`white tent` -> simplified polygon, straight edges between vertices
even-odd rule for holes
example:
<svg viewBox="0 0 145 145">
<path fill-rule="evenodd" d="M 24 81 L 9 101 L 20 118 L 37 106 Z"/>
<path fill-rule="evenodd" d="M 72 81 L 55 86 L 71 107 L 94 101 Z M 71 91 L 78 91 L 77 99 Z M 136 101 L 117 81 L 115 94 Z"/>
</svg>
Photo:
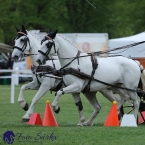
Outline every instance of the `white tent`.
<svg viewBox="0 0 145 145">
<path fill-rule="evenodd" d="M 132 44 L 137 43 L 143 41 L 145 41 L 145 32 L 142 32 L 142 33 L 127 37 L 112 39 L 109 40 L 109 48 L 107 49 L 111 50 L 115 48 L 116 48 Z M 131 47 L 127 49 L 123 49 L 115 51 L 111 51 L 110 53 L 116 53 L 116 55 L 122 55 L 127 57 L 138 58 L 145 58 L 145 43 L 141 43 L 143 44 L 140 44 L 136 46 Z"/>
</svg>

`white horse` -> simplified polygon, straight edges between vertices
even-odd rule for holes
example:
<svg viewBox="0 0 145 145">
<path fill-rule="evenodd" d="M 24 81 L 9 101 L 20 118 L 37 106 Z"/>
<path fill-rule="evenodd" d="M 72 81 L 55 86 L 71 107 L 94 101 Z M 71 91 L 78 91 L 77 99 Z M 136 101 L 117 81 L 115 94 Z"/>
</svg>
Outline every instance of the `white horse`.
<svg viewBox="0 0 145 145">
<path fill-rule="evenodd" d="M 61 81 L 60 78 L 55 77 L 57 76 L 50 75 L 47 77 L 44 76 L 42 77 L 37 76 L 33 74 L 33 81 L 27 84 L 25 84 L 21 87 L 20 92 L 18 99 L 18 101 L 23 109 L 28 112 L 22 117 L 22 121 L 28 121 L 30 117 L 30 116 L 33 112 L 34 108 L 34 106 L 38 101 L 45 93 L 51 89 L 52 90 L 54 90 L 58 85 Z M 12 55 L 13 58 L 17 60 L 19 58 L 23 55 L 25 51 L 29 51 L 30 54 L 37 54 L 40 47 L 40 41 L 38 37 L 26 30 L 24 26 L 22 26 L 22 30 L 20 31 L 17 27 L 17 35 L 14 41 L 15 41 L 15 44 L 14 49 Z M 84 120 L 84 118 L 82 110 L 82 106 L 80 97 L 77 93 L 73 93 L 72 95 L 78 108 L 79 115 L 80 119 L 78 125 L 81 125 L 82 127 Z M 35 90 L 39 89 L 38 90 L 38 91 L 34 97 L 28 110 L 28 105 L 24 99 L 23 92 L 28 89 Z M 101 93 L 110 101 L 116 100 L 116 95 L 113 94 L 111 90 L 102 90 Z M 55 60 L 53 62 L 50 60 L 45 63 L 48 65 L 54 67 L 54 63 L 56 67 L 56 69 L 60 69 L 60 65 L 59 60 Z M 86 93 L 86 97 L 91 96 L 92 100 L 91 98 L 90 102 L 97 102 L 97 100 L 95 98 L 95 92 L 89 92 L 91 93 Z M 33 65 L 37 66 L 39 64 L 37 63 L 36 62 L 36 55 L 30 55 Z M 99 103 L 98 102 L 98 106 L 94 106 L 95 109 L 100 107 Z M 53 76 L 53 78 L 50 77 Z M 55 58 L 56 59 L 56 55 Z"/>
<path fill-rule="evenodd" d="M 22 121 L 25 122 L 29 121 L 30 117 L 30 116 L 33 112 L 34 108 L 35 105 L 44 94 L 51 89 L 52 91 L 56 89 L 61 82 L 62 80 L 61 78 L 50 74 L 45 77 L 45 76 L 40 77 L 33 74 L 33 81 L 27 84 L 24 84 L 21 88 L 20 93 L 18 99 L 18 101 L 23 109 L 27 111 L 26 114 L 22 117 Z M 22 26 L 22 30 L 17 29 L 17 35 L 14 41 L 15 41 L 15 44 L 14 49 L 12 54 L 12 58 L 17 59 L 26 51 L 29 51 L 30 54 L 37 54 L 40 47 L 40 40 L 33 34 L 27 31 L 26 30 L 24 26 Z M 81 100 L 78 94 L 77 93 L 73 93 L 72 95 L 78 108 L 79 115 L 80 119 L 78 125 L 82 125 L 83 121 L 84 123 L 84 118 L 82 110 L 82 105 Z M 39 90 L 33 98 L 30 106 L 29 109 L 28 108 L 28 105 L 24 99 L 23 94 L 26 89 L 37 90 Z M 53 61 L 53 62 L 49 60 L 46 64 L 53 67 L 55 66 L 56 69 L 60 69 L 60 65 L 59 60 L 54 60 Z M 36 63 L 36 55 L 30 55 L 33 65 L 38 66 L 38 63 Z M 60 111 L 56 112 L 57 113 Z M 54 58 L 56 59 L 56 57 Z"/>
<path fill-rule="evenodd" d="M 65 93 L 78 93 L 83 91 L 88 83 L 89 79 L 83 79 L 78 77 L 74 75 L 71 75 L 76 72 L 78 76 L 83 74 L 81 73 L 79 75 L 79 71 L 76 71 L 71 74 L 67 73 L 64 72 L 71 69 L 68 68 L 74 68 L 76 70 L 80 69 L 80 72 L 86 73 L 84 74 L 89 75 L 91 75 L 93 70 L 90 56 L 84 57 L 88 54 L 84 53 L 80 53 L 79 57 L 78 55 L 78 50 L 71 42 L 61 35 L 57 34 L 57 29 L 56 31 L 48 34 L 42 41 L 41 50 L 38 55 L 37 60 L 38 64 L 42 64 L 44 63 L 47 57 L 51 57 L 53 54 L 57 53 L 60 63 L 62 67 L 62 73 L 64 73 L 63 80 L 65 83 L 67 87 L 64 88 L 59 90 L 56 94 L 55 98 L 52 104 L 54 110 L 58 110 L 58 100 L 61 95 Z M 139 103 L 138 97 L 136 92 L 132 91 L 126 90 L 120 88 L 122 83 L 123 84 L 125 88 L 130 88 L 128 89 L 136 90 L 138 86 L 139 81 L 141 74 L 140 68 L 137 62 L 131 59 L 126 58 L 121 56 L 116 56 L 118 57 L 97 58 L 98 63 L 98 67 L 95 72 L 92 80 L 91 81 L 90 88 L 90 92 L 93 92 L 105 89 L 110 88 L 120 95 L 122 98 L 118 104 L 119 104 L 120 108 L 129 97 L 133 102 L 134 106 L 134 115 L 137 120 L 137 116 L 140 102 Z M 98 112 L 99 111 L 95 111 L 89 119 L 88 121 L 83 123 L 85 125 L 92 125 L 95 118 Z M 96 102 L 92 102 L 93 107 L 94 106 Z M 104 83 L 100 83 L 99 80 L 103 82 L 106 82 Z M 114 87 L 111 86 L 114 85 Z"/>
</svg>

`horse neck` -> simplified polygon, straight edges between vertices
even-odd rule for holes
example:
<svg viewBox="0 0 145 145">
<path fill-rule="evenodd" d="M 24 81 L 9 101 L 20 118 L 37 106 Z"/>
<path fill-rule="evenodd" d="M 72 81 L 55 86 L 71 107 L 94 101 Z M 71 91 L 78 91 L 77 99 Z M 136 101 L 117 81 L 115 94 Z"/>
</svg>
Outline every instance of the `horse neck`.
<svg viewBox="0 0 145 145">
<path fill-rule="evenodd" d="M 56 41 L 59 45 L 58 51 L 57 55 L 58 53 L 58 57 L 60 61 L 60 63 L 62 67 L 67 64 L 75 57 L 76 57 L 77 53 L 78 53 L 78 49 L 71 43 L 73 42 L 70 42 L 70 41 L 66 39 L 61 36 L 58 36 L 57 34 L 55 41 L 56 39 Z M 73 65 L 71 66 L 75 65 L 73 63 L 75 62 L 72 62 L 69 66 Z M 71 58 L 69 59 L 61 59 L 63 58 Z"/>
<path fill-rule="evenodd" d="M 28 35 L 28 37 L 30 41 L 30 45 L 31 49 L 30 47 L 29 52 L 31 54 L 33 54 L 35 55 L 30 55 L 31 60 L 33 65 L 38 66 L 38 63 L 36 61 L 37 57 L 38 56 L 34 54 L 37 54 L 38 54 L 38 50 L 40 49 L 40 43 L 39 39 L 34 36 L 32 36 L 34 35 L 29 32 Z"/>
</svg>

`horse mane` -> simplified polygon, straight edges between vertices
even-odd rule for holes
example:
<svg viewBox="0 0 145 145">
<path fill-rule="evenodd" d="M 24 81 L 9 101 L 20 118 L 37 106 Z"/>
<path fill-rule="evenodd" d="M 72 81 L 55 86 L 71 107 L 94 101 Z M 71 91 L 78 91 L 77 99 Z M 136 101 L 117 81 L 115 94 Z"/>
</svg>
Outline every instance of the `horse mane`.
<svg viewBox="0 0 145 145">
<path fill-rule="evenodd" d="M 38 40 L 41 41 L 41 39 L 39 37 L 32 33 L 28 31 L 26 31 Z"/>
<path fill-rule="evenodd" d="M 59 36 L 65 40 L 73 46 L 73 48 L 77 49 L 78 51 L 78 49 L 74 43 L 63 35 L 61 34 L 57 34 L 57 36 Z"/>
</svg>

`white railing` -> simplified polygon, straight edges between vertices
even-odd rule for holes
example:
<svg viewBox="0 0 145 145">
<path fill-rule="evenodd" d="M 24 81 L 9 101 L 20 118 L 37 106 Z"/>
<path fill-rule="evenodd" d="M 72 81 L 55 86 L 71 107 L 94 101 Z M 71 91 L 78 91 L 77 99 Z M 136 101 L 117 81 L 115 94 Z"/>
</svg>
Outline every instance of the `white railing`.
<svg viewBox="0 0 145 145">
<path fill-rule="evenodd" d="M 11 72 L 11 76 L 0 76 L 0 79 L 6 78 L 4 79 L 8 78 L 11 78 L 11 91 L 10 102 L 13 103 L 14 103 L 15 88 L 16 87 L 14 86 L 19 84 L 19 77 L 32 77 L 32 73 L 31 70 L 19 70 L 19 68 L 14 68 L 16 69 L 10 70 L 5 69 L 7 70 L 2 69 L 4 70 L 0 70 L 0 74 L 2 72 L 6 73 L 7 72 Z"/>
</svg>

